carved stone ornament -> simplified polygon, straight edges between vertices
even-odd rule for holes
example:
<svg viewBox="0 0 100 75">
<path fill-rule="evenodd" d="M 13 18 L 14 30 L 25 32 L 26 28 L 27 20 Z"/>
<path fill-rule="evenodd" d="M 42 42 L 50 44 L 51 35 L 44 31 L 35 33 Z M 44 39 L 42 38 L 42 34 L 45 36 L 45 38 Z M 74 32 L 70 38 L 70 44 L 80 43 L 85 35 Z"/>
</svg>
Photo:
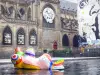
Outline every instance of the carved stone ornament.
<svg viewBox="0 0 100 75">
<path fill-rule="evenodd" d="M 73 30 L 77 30 L 78 26 L 78 24 L 77 20 L 73 19 L 66 19 L 68 18 L 65 19 L 61 17 L 62 28 L 67 29 Z"/>
<path fill-rule="evenodd" d="M 58 0 L 40 0 L 43 1 L 51 3 L 60 3 L 60 1 Z"/>
</svg>

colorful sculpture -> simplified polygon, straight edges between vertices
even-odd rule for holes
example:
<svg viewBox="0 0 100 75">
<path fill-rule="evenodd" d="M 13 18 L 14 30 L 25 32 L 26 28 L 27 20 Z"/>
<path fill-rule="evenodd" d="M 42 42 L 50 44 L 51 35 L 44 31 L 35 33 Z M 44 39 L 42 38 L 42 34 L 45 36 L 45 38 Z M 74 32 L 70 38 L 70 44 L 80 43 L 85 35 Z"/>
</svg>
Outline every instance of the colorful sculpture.
<svg viewBox="0 0 100 75">
<path fill-rule="evenodd" d="M 19 68 L 30 69 L 64 69 L 63 62 L 64 64 L 64 59 L 61 59 L 55 62 L 53 62 L 51 56 L 49 54 L 45 53 L 41 56 L 37 58 L 35 56 L 35 50 L 33 48 L 29 48 L 24 52 L 22 52 L 20 48 L 16 48 L 15 51 L 15 53 L 11 56 L 11 60 L 14 65 L 15 68 Z"/>
</svg>

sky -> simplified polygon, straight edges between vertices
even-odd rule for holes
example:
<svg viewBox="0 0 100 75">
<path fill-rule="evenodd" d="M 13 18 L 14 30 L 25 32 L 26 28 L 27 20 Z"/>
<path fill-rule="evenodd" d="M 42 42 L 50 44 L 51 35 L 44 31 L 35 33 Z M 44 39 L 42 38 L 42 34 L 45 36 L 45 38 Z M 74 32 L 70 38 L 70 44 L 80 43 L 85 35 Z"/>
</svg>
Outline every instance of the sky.
<svg viewBox="0 0 100 75">
<path fill-rule="evenodd" d="M 77 3 L 77 0 L 64 0 L 62 1 L 67 1 L 75 3 Z"/>
</svg>

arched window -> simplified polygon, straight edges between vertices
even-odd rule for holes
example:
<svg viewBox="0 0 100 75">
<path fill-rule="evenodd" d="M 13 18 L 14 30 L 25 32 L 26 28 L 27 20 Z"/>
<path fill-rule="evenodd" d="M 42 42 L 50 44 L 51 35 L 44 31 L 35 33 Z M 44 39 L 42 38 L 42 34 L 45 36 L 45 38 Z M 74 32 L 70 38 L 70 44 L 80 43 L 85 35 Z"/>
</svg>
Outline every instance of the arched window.
<svg viewBox="0 0 100 75">
<path fill-rule="evenodd" d="M 31 20 L 31 8 L 29 6 L 27 14 L 27 20 Z"/>
<path fill-rule="evenodd" d="M 81 42 L 81 37 L 79 35 L 75 35 L 73 39 L 73 47 L 79 47 L 79 45 Z"/>
<path fill-rule="evenodd" d="M 29 44 L 32 45 L 37 45 L 37 35 L 35 31 L 36 30 L 31 30 L 29 34 Z"/>
<path fill-rule="evenodd" d="M 3 45 L 12 45 L 12 32 L 9 26 L 6 26 L 3 32 L 3 42 L 2 40 Z"/>
<path fill-rule="evenodd" d="M 17 44 L 20 45 L 25 45 L 25 33 L 23 28 L 20 28 L 17 32 Z"/>
<path fill-rule="evenodd" d="M 62 45 L 65 46 L 69 46 L 69 40 L 67 35 L 65 33 L 62 39 Z"/>
<path fill-rule="evenodd" d="M 19 11 L 21 15 L 22 17 L 25 13 L 25 10 L 22 8 L 21 7 Z"/>
<path fill-rule="evenodd" d="M 7 15 L 10 16 L 13 14 L 14 8 L 15 7 L 11 6 L 7 8 Z"/>
</svg>

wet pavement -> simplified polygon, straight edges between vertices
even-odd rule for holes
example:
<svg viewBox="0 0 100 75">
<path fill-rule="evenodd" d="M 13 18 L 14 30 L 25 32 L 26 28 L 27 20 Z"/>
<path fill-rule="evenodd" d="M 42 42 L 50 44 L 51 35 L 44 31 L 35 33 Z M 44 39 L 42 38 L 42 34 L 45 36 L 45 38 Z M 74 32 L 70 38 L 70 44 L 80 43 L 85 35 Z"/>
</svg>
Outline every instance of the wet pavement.
<svg viewBox="0 0 100 75">
<path fill-rule="evenodd" d="M 53 71 L 49 70 L 31 70 L 19 69 L 15 69 L 13 66 L 13 64 L 8 63 L 10 64 L 4 63 L 5 64 L 0 64 L 0 75 L 100 75 L 100 59 L 93 59 L 89 60 L 77 60 L 65 61 L 64 65 L 65 67 L 65 69 L 63 70 L 51 70 Z"/>
</svg>

